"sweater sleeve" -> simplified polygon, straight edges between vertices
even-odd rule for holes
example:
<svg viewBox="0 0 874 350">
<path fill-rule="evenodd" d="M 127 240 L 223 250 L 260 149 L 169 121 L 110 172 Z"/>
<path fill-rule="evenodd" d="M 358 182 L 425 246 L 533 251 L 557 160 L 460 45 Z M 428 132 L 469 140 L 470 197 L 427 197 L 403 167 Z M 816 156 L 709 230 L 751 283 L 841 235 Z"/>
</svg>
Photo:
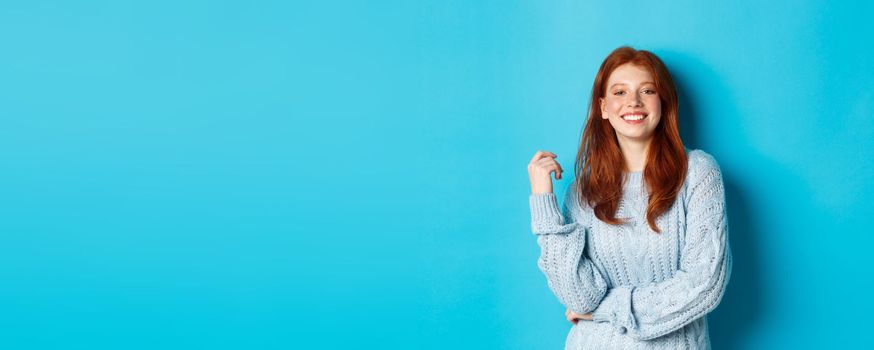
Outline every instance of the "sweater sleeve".
<svg viewBox="0 0 874 350">
<path fill-rule="evenodd" d="M 606 282 L 598 270 L 584 254 L 586 239 L 586 225 L 575 222 L 568 206 L 577 202 L 573 185 L 566 194 L 561 213 L 558 207 L 554 193 L 532 194 L 529 199 L 532 219 L 532 231 L 537 237 L 537 242 L 541 249 L 541 254 L 538 260 L 538 266 L 546 277 L 549 288 L 562 304 L 576 313 L 590 313 L 598 306 L 606 292 Z"/>
<path fill-rule="evenodd" d="M 610 289 L 598 308 L 593 313 L 593 322 L 609 322 L 621 333 L 627 332 L 632 337 L 640 340 L 653 339 L 677 330 L 712 311 L 721 300 L 731 272 L 732 260 L 728 242 L 728 232 L 724 188 L 720 169 L 713 158 L 705 154 L 701 158 L 694 176 L 686 206 L 687 224 L 685 243 L 681 250 L 680 267 L 672 277 L 663 281 L 642 286 L 618 286 Z"/>
</svg>

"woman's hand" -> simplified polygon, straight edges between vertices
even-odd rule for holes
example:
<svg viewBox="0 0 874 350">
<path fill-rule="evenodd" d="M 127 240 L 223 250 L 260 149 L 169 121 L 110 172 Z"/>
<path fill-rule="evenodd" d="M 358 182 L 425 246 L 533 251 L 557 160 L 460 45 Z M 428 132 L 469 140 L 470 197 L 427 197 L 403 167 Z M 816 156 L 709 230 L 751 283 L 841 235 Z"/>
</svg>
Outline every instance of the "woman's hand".
<svg viewBox="0 0 874 350">
<path fill-rule="evenodd" d="M 562 167 L 555 161 L 556 156 L 554 153 L 546 151 L 538 151 L 531 160 L 528 166 L 529 177 L 531 184 L 532 194 L 551 193 L 553 190 L 552 180 L 550 174 L 554 171 L 556 180 L 561 180 Z"/>
<path fill-rule="evenodd" d="M 592 317 L 591 313 L 583 314 L 579 314 L 574 312 L 567 308 L 566 313 L 566 317 L 569 322 L 576 324 L 578 320 L 584 320 L 591 321 Z"/>
</svg>

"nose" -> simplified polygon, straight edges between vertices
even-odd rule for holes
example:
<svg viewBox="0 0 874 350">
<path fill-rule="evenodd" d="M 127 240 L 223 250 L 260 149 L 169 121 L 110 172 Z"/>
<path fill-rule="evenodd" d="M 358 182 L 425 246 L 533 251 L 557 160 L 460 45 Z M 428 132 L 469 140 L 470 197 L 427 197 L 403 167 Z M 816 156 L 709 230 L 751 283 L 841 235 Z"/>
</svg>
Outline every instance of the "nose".
<svg viewBox="0 0 874 350">
<path fill-rule="evenodd" d="M 642 102 L 638 93 L 632 93 L 632 94 L 628 94 L 628 102 L 627 100 L 628 107 L 637 107 L 641 106 Z"/>
</svg>

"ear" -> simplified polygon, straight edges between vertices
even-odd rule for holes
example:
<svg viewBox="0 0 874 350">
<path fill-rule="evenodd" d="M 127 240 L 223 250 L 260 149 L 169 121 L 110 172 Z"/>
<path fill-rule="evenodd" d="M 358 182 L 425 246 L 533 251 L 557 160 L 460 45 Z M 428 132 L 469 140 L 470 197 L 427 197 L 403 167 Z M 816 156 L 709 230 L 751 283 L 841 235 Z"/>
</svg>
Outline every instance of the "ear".
<svg viewBox="0 0 874 350">
<path fill-rule="evenodd" d="M 599 104 L 601 112 L 602 119 L 609 119 L 606 112 L 605 102 L 604 98 L 599 98 Z"/>
</svg>

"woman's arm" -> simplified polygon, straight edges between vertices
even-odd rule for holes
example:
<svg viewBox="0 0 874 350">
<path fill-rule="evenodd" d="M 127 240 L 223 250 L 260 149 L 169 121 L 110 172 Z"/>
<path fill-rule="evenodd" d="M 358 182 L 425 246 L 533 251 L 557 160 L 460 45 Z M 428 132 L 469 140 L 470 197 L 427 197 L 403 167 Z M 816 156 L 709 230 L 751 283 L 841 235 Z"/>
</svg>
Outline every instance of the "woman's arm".
<svg viewBox="0 0 874 350">
<path fill-rule="evenodd" d="M 545 275 L 549 287 L 563 305 L 578 313 L 589 313 L 597 307 L 606 293 L 606 283 L 599 271 L 583 253 L 586 241 L 586 225 L 575 222 L 569 208 L 577 201 L 575 195 L 575 187 L 573 183 L 567 191 L 561 212 L 558 207 L 555 194 L 547 193 L 532 194 L 529 199 L 532 219 L 532 231 L 537 237 L 537 242 L 541 249 L 541 254 L 538 260 L 538 266 Z"/>
<path fill-rule="evenodd" d="M 686 240 L 681 252 L 680 269 L 669 279 L 648 285 L 635 287 L 623 286 L 612 288 L 592 315 L 595 322 L 611 322 L 620 333 L 627 332 L 636 339 L 652 339 L 677 330 L 713 310 L 721 299 L 730 276 L 732 261 L 728 242 L 724 187 L 719 166 L 711 156 L 700 152 L 694 175 L 687 209 Z"/>
</svg>

